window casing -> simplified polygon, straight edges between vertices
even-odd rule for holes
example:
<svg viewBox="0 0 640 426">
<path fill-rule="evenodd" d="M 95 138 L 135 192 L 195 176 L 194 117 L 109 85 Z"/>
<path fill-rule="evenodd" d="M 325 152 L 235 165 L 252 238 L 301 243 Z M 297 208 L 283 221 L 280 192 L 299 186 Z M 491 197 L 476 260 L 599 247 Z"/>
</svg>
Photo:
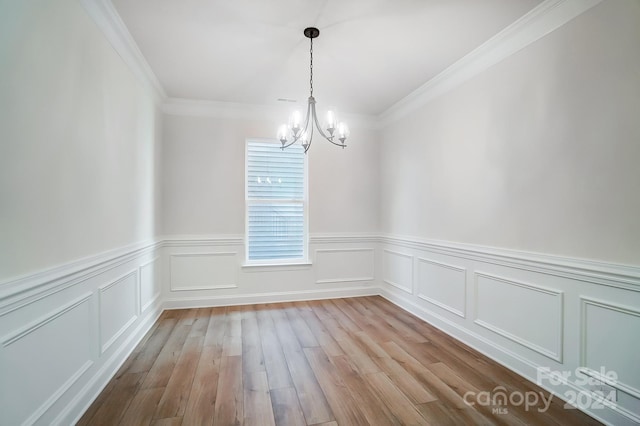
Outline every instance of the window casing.
<svg viewBox="0 0 640 426">
<path fill-rule="evenodd" d="M 308 258 L 308 211 L 307 158 L 302 147 L 296 144 L 283 150 L 276 140 L 249 139 L 246 146 L 245 194 L 246 216 L 246 254 L 247 264 L 279 264 L 306 263 Z"/>
</svg>

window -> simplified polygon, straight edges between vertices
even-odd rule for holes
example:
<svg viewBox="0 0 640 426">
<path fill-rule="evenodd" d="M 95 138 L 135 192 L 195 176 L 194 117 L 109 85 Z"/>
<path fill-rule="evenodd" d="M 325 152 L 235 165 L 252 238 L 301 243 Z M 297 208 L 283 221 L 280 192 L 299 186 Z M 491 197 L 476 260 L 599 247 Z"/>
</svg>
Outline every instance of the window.
<svg viewBox="0 0 640 426">
<path fill-rule="evenodd" d="M 249 140 L 247 144 L 246 171 L 246 211 L 247 259 L 249 263 L 276 263 L 305 262 L 307 257 L 307 162 L 303 147 L 297 144 L 282 150 L 280 144 L 275 141 Z"/>
</svg>

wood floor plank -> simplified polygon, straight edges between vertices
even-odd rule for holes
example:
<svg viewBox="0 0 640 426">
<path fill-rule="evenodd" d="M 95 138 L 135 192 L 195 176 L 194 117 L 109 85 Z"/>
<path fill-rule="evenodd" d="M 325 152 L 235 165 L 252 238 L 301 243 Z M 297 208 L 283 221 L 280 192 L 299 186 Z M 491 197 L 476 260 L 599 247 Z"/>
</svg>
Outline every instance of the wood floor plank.
<svg viewBox="0 0 640 426">
<path fill-rule="evenodd" d="M 386 351 L 375 341 L 371 337 L 367 332 L 358 332 L 354 334 L 356 342 L 365 352 L 369 357 L 374 358 L 390 358 Z"/>
<path fill-rule="evenodd" d="M 335 367 L 343 381 L 348 388 L 356 403 L 360 407 L 370 424 L 374 425 L 400 425 L 401 421 L 392 413 L 384 402 L 372 391 L 370 386 L 366 383 L 358 373 L 356 369 L 349 361 L 348 356 L 339 356 L 337 357 L 331 357 L 331 362 Z"/>
<path fill-rule="evenodd" d="M 378 307 L 378 305 L 374 303 L 369 303 L 369 299 L 365 303 L 378 318 L 384 321 L 400 335 L 409 341 L 417 343 L 423 343 L 429 340 L 422 334 L 416 331 L 415 328 L 408 325 L 397 318 L 395 314 L 390 313 Z"/>
<path fill-rule="evenodd" d="M 190 330 L 189 337 L 201 336 L 205 336 L 209 323 L 211 319 L 211 308 L 197 308 L 193 323 Z"/>
<path fill-rule="evenodd" d="M 228 317 L 227 316 L 225 307 L 215 307 L 211 309 L 211 317 L 205 333 L 204 346 L 219 345 L 222 347 L 227 326 Z"/>
<path fill-rule="evenodd" d="M 407 425 L 428 425 L 428 422 L 415 407 L 393 383 L 386 374 L 380 372 L 365 375 L 364 379 L 387 405 L 396 418 L 400 419 L 401 423 Z"/>
<path fill-rule="evenodd" d="M 349 338 L 347 333 L 334 317 L 328 312 L 320 301 L 309 301 L 308 304 L 312 309 L 315 315 L 316 315 L 335 341 L 343 340 Z"/>
<path fill-rule="evenodd" d="M 319 344 L 309 326 L 300 314 L 293 303 L 287 303 L 282 305 L 286 307 L 284 311 L 295 334 L 300 344 L 303 348 L 312 347 L 318 347 Z"/>
<path fill-rule="evenodd" d="M 135 357 L 131 365 L 125 371 L 130 373 L 147 372 L 150 370 L 158 355 L 162 350 L 166 343 L 173 329 L 177 323 L 176 318 L 167 318 L 159 321 L 158 325 L 148 340 L 144 347 Z"/>
<path fill-rule="evenodd" d="M 190 425 L 351 425 L 458 424 L 519 426 L 524 424 L 562 426 L 566 424 L 599 425 L 597 421 L 577 410 L 565 410 L 563 401 L 555 396 L 545 412 L 537 411 L 541 407 L 508 406 L 500 412 L 489 406 L 464 402 L 467 392 L 493 391 L 498 385 L 507 392 L 539 392 L 546 397 L 550 396 L 544 390 L 381 297 L 367 296 L 343 299 L 165 311 L 78 422 L 82 426 L 124 424 L 165 426 Z"/>
<path fill-rule="evenodd" d="M 290 374 L 275 328 L 273 320 L 270 315 L 269 310 L 266 306 L 261 305 L 257 308 L 257 319 L 260 335 L 265 367 L 267 374 L 270 389 L 276 389 L 294 387 Z"/>
<path fill-rule="evenodd" d="M 315 311 L 305 302 L 299 303 L 299 311 L 301 316 L 304 320 L 315 337 L 318 343 L 324 350 L 328 356 L 339 356 L 344 355 L 344 353 L 331 334 L 325 326 L 316 315 Z"/>
<path fill-rule="evenodd" d="M 221 364 L 218 385 L 219 392 L 218 392 L 215 403 L 214 425 L 239 425 L 243 424 L 244 414 L 243 400 L 244 402 L 243 387 L 242 361 L 241 356 L 223 356 Z"/>
<path fill-rule="evenodd" d="M 380 368 L 373 361 L 354 341 L 355 340 L 349 338 L 338 341 L 338 343 L 345 353 L 352 361 L 357 368 L 360 374 L 365 374 L 379 372 Z"/>
<path fill-rule="evenodd" d="M 241 338 L 242 344 L 242 351 L 243 369 L 244 373 L 263 372 L 265 369 L 261 338 L 255 310 L 251 307 L 242 310 L 241 319 L 242 334 Z"/>
<path fill-rule="evenodd" d="M 362 331 L 358 324 L 352 320 L 337 306 L 333 300 L 328 299 L 326 300 L 322 300 L 320 303 L 324 308 L 341 326 L 346 332 L 351 333 Z"/>
<path fill-rule="evenodd" d="M 432 424 L 442 426 L 456 426 L 464 424 L 468 421 L 468 416 L 463 416 L 459 413 L 461 409 L 449 406 L 449 405 L 438 400 L 430 402 L 416 405 L 421 414 Z M 487 421 L 486 425 L 491 425 L 494 423 Z"/>
<path fill-rule="evenodd" d="M 325 395 L 338 424 L 352 425 L 368 425 L 366 417 L 354 400 L 353 397 L 322 349 L 318 347 L 314 348 L 305 348 L 304 353 Z"/>
<path fill-rule="evenodd" d="M 149 371 L 142 385 L 142 389 L 148 389 L 160 387 L 165 387 L 169 380 L 179 357 L 192 325 L 180 325 L 180 316 L 178 322 L 171 332 L 170 335 Z"/>
<path fill-rule="evenodd" d="M 156 419 L 151 422 L 151 426 L 180 426 L 183 424 L 183 418 L 181 417 L 172 417 L 174 418 L 170 418 Z M 191 425 L 188 423 L 184 423 L 186 425 Z"/>
<path fill-rule="evenodd" d="M 392 358 L 375 358 L 375 363 L 379 366 L 404 394 L 411 400 L 413 404 L 421 404 L 437 400 L 437 398 L 432 394 L 417 380 L 406 370 Z"/>
<path fill-rule="evenodd" d="M 142 426 L 150 424 L 153 418 L 154 413 L 164 391 L 164 388 L 154 388 L 150 389 L 142 389 L 137 392 L 118 424 L 129 425 L 138 425 Z"/>
<path fill-rule="evenodd" d="M 314 424 L 335 420 L 330 408 L 314 374 L 310 367 L 299 343 L 283 311 L 275 309 L 271 309 L 270 313 L 273 319 L 275 328 L 284 354 L 291 377 L 297 392 L 299 401 L 306 420 L 308 424 Z"/>
<path fill-rule="evenodd" d="M 98 407 L 94 410 L 92 406 L 77 424 L 84 425 L 99 425 L 97 426 L 118 424 L 123 414 L 140 388 L 145 378 L 147 373 L 142 372 L 140 373 L 127 373 L 113 380 L 113 386 L 107 386 L 104 399 L 99 397 L 94 404 Z"/>
<path fill-rule="evenodd" d="M 273 389 L 270 391 L 271 395 L 272 405 L 276 425 L 281 426 L 307 426 L 304 415 L 300 406 L 296 390 L 292 387 L 288 387 L 284 388 Z"/>
<path fill-rule="evenodd" d="M 275 421 L 269 389 L 266 371 L 259 371 L 257 372 L 245 372 L 244 376 L 244 425 L 251 426 L 268 426 L 275 425 Z"/>
<path fill-rule="evenodd" d="M 197 335 L 187 338 L 180 356 L 165 389 L 165 391 L 158 405 L 154 418 L 183 417 L 192 388 L 195 372 L 202 352 L 203 336 Z"/>
<path fill-rule="evenodd" d="M 429 392 L 449 406 L 458 409 L 465 419 L 466 423 L 475 424 L 493 424 L 488 420 L 481 414 L 474 410 L 462 411 L 469 407 L 465 402 L 463 398 L 435 375 L 424 365 L 410 355 L 394 342 L 389 342 L 383 345 L 388 354 L 424 386 Z"/>
<path fill-rule="evenodd" d="M 218 388 L 220 361 L 221 363 L 222 345 L 211 345 L 204 346 L 199 360 L 184 416 L 184 424 L 201 426 L 212 425 L 215 411 L 215 404 Z"/>
</svg>

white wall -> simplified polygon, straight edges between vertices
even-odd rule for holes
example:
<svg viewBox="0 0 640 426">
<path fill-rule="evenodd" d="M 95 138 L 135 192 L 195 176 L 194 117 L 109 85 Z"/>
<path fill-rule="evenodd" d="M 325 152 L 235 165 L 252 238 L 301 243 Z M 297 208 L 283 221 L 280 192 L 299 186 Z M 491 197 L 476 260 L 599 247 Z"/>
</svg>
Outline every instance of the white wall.
<svg viewBox="0 0 640 426">
<path fill-rule="evenodd" d="M 410 115 L 384 128 L 381 146 L 381 196 L 380 200 L 381 230 L 386 233 L 633 264 L 637 265 L 640 258 L 640 166 L 640 126 L 637 118 L 640 107 L 640 4 L 636 1 L 605 1 L 579 17 Z"/>
<path fill-rule="evenodd" d="M 251 115 L 218 118 L 207 114 L 196 116 L 166 114 L 164 118 L 163 143 L 163 234 L 167 240 L 163 252 L 163 280 L 167 306 L 176 307 L 247 303 L 262 301 L 290 300 L 375 293 L 375 236 L 378 226 L 378 145 L 376 132 L 351 121 L 352 134 L 344 150 L 316 137 L 309 152 L 309 225 L 310 233 L 309 264 L 301 266 L 269 267 L 246 267 L 244 239 L 245 229 L 245 146 L 247 138 L 274 138 L 275 123 L 287 118 L 284 110 L 281 117 L 274 116 L 273 111 L 265 110 L 263 115 L 258 112 Z"/>
<path fill-rule="evenodd" d="M 0 276 L 1 280 L 152 238 L 158 225 L 159 192 L 157 187 L 160 131 L 160 115 L 151 97 L 120 58 L 76 0 L 51 3 L 35 1 L 3 2 L 0 9 Z"/>
<path fill-rule="evenodd" d="M 153 96 L 128 68 L 77 0 L 48 1 L 0 2 L 0 424 L 72 424 L 118 368 L 161 312 L 159 254 L 153 241 L 159 221 L 159 170 L 161 117 Z"/>
<path fill-rule="evenodd" d="M 535 382 L 541 368 L 569 375 L 566 381 L 554 382 L 543 376 L 539 384 L 611 425 L 640 424 L 640 378 L 637 365 L 640 342 L 640 158 L 640 3 L 636 1 L 604 1 L 561 27 L 383 129 L 380 151 L 380 201 L 381 241 L 377 276 L 384 296 Z M 597 384 L 586 382 L 587 375 L 596 379 L 600 370 L 618 375 L 615 382 L 616 408 L 607 408 L 593 399 Z"/>
<path fill-rule="evenodd" d="M 165 115 L 163 136 L 163 235 L 244 234 L 245 142 L 247 138 L 274 138 L 278 121 L 266 117 L 261 119 L 239 118 L 220 118 L 201 116 Z M 310 234 L 360 233 L 375 232 L 378 227 L 378 147 L 376 131 L 352 125 L 352 135 L 344 151 L 316 137 L 309 152 L 309 218 Z M 280 120 L 286 120 L 286 111 Z"/>
</svg>

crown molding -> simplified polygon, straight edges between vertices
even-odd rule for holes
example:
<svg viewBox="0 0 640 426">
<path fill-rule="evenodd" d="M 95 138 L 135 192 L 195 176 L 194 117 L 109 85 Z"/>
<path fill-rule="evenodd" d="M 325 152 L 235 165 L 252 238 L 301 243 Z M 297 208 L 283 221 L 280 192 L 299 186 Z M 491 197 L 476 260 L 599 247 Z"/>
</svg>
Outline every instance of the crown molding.
<svg viewBox="0 0 640 426">
<path fill-rule="evenodd" d="M 492 66 L 545 36 L 601 2 L 603 0 L 546 0 L 516 21 L 444 70 L 433 78 L 393 105 L 377 117 L 382 127 L 389 125 L 421 107 L 441 95 L 453 89 Z"/>
<path fill-rule="evenodd" d="M 344 117 L 352 127 L 359 127 L 381 129 L 414 111 L 441 95 L 457 87 L 478 74 L 543 37 L 601 2 L 603 0 L 546 0 L 493 37 L 377 116 L 369 115 L 343 113 Z M 241 119 L 280 120 L 287 116 L 291 106 L 245 104 L 238 103 L 168 97 L 159 80 L 151 68 L 110 0 L 81 0 L 81 3 L 119 55 L 141 81 L 152 90 L 156 103 L 160 104 L 163 112 L 169 115 L 207 117 L 227 119 Z"/>
<path fill-rule="evenodd" d="M 116 10 L 111 0 L 81 0 L 81 4 L 105 36 L 114 49 L 128 66 L 137 78 L 153 93 L 156 103 L 162 102 L 167 96 L 159 80 L 144 57 L 125 24 Z"/>
</svg>

